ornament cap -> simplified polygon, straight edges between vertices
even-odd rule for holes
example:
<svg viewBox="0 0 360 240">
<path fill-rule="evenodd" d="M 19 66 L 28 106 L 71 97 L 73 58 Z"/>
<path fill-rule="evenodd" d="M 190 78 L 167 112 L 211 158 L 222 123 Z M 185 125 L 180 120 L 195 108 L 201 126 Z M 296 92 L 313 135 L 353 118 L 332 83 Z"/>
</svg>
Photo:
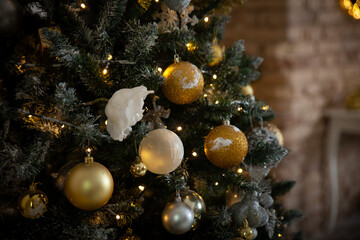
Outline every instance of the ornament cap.
<svg viewBox="0 0 360 240">
<path fill-rule="evenodd" d="M 175 54 L 174 57 L 174 63 L 179 63 L 181 60 L 180 56 L 177 54 Z"/>
<path fill-rule="evenodd" d="M 230 125 L 230 120 L 224 120 L 223 123 L 223 125 Z"/>
<path fill-rule="evenodd" d="M 90 164 L 94 162 L 94 159 L 90 154 L 89 152 L 88 154 L 84 159 L 84 160 L 86 164 Z"/>
</svg>

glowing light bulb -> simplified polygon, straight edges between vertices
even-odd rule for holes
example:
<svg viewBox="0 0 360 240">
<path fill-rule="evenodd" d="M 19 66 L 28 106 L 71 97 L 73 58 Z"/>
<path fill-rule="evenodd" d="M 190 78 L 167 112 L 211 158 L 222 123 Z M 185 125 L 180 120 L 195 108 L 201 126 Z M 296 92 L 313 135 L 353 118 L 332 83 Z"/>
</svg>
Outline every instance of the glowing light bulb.
<svg viewBox="0 0 360 240">
<path fill-rule="evenodd" d="M 195 152 L 192 152 L 192 156 L 197 157 L 198 156 L 197 152 L 193 151 Z"/>
<path fill-rule="evenodd" d="M 66 125 L 62 125 L 61 128 L 64 128 L 65 126 Z"/>
<path fill-rule="evenodd" d="M 179 125 L 177 128 L 178 131 L 181 131 L 182 129 L 181 125 L 180 127 Z"/>
<path fill-rule="evenodd" d="M 160 0 L 155 0 L 156 3 L 160 2 L 158 1 Z"/>
<path fill-rule="evenodd" d="M 217 100 L 216 99 L 215 104 L 219 104 L 219 101 Z"/>
<path fill-rule="evenodd" d="M 104 69 L 103 70 L 102 72 L 104 76 L 105 75 L 109 72 L 108 71 L 106 68 Z"/>
<path fill-rule="evenodd" d="M 242 107 L 238 107 L 237 110 L 237 111 L 241 112 L 239 111 L 242 111 Z"/>
<path fill-rule="evenodd" d="M 344 0 L 342 1 L 342 5 L 345 9 L 349 10 L 348 9 L 352 8 L 352 4 L 351 0 Z"/>
<path fill-rule="evenodd" d="M 243 171 L 242 167 L 241 169 L 240 167 L 238 170 L 237 168 L 237 173 L 241 174 Z"/>
<path fill-rule="evenodd" d="M 145 189 L 145 187 L 141 185 L 138 186 L 138 187 L 140 191 L 144 191 Z"/>
<path fill-rule="evenodd" d="M 83 3 L 81 3 L 80 6 L 83 10 L 84 9 L 86 8 L 86 5 Z"/>
<path fill-rule="evenodd" d="M 108 123 L 108 120 L 106 120 L 105 123 L 106 127 Z"/>
<path fill-rule="evenodd" d="M 220 184 L 217 182 L 215 182 L 215 186 L 218 186 Z"/>
<path fill-rule="evenodd" d="M 360 19 L 360 11 L 359 7 L 357 3 L 356 2 L 353 6 L 352 13 L 353 11 L 353 17 L 356 19 Z"/>
<path fill-rule="evenodd" d="M 206 93 L 202 96 L 206 98 L 208 95 Z"/>
<path fill-rule="evenodd" d="M 204 20 L 204 22 L 207 22 L 205 23 L 209 22 L 209 17 L 205 17 Z"/>
<path fill-rule="evenodd" d="M 283 236 L 279 233 L 278 236 L 279 238 Z"/>
<path fill-rule="evenodd" d="M 157 70 L 160 74 L 163 70 L 161 67 L 158 67 Z"/>
<path fill-rule="evenodd" d="M 119 220 L 121 218 L 120 215 L 116 215 L 116 219 Z"/>
<path fill-rule="evenodd" d="M 109 54 L 107 60 L 110 61 L 113 57 L 111 54 Z"/>
<path fill-rule="evenodd" d="M 210 84 L 210 87 L 214 87 L 214 84 Z"/>
<path fill-rule="evenodd" d="M 262 110 L 266 111 L 269 110 L 269 106 L 268 105 L 264 105 L 262 108 Z"/>
<path fill-rule="evenodd" d="M 217 79 L 217 75 L 215 73 L 212 77 L 213 79 Z"/>
<path fill-rule="evenodd" d="M 91 153 L 92 149 L 91 148 L 87 148 L 86 151 L 86 152 Z"/>
<path fill-rule="evenodd" d="M 31 116 L 33 115 L 28 115 L 29 118 L 33 117 Z"/>
</svg>

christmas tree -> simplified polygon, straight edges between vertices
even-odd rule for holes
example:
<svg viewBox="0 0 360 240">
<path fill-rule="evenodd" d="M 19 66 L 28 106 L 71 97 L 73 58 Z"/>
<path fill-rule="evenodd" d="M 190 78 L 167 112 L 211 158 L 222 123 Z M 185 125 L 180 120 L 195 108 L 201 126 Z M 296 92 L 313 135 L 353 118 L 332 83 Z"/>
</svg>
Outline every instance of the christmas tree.
<svg viewBox="0 0 360 240">
<path fill-rule="evenodd" d="M 244 0 L 136 0 L 88 0 L 84 1 L 58 0 L 0 0 L 0 46 L 1 50 L 0 93 L 1 225 L 1 239 L 253 239 L 285 239 L 287 226 L 302 215 L 299 211 L 283 209 L 276 200 L 292 188 L 294 181 L 274 182 L 269 173 L 288 154 L 280 130 L 270 122 L 276 115 L 270 107 L 256 98 L 250 84 L 260 77 L 259 67 L 263 59 L 247 55 L 242 40 L 225 49 L 219 45 L 233 4 L 242 3 Z"/>
</svg>

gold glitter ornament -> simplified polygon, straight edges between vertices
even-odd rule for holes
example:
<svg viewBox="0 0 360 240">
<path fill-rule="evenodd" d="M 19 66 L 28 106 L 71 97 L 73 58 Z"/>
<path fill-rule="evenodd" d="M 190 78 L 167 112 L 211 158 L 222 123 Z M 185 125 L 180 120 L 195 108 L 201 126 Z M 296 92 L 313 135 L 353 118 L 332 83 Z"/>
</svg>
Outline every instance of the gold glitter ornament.
<svg viewBox="0 0 360 240">
<path fill-rule="evenodd" d="M 141 177 L 145 175 L 147 171 L 147 169 L 146 165 L 142 162 L 140 157 L 138 156 L 137 156 L 135 161 L 131 164 L 130 171 L 133 176 L 137 177 Z"/>
<path fill-rule="evenodd" d="M 204 146 L 205 154 L 210 162 L 216 166 L 222 168 L 231 168 L 236 166 L 242 162 L 246 155 L 248 150 L 248 145 L 246 137 L 237 127 L 230 125 L 226 121 L 225 124 L 212 129 L 210 133 L 206 137 Z"/>
<path fill-rule="evenodd" d="M 188 104 L 198 99 L 202 94 L 204 86 L 204 81 L 203 76 L 200 70 L 193 64 L 189 62 L 181 61 L 176 57 L 175 63 L 170 65 L 164 72 L 163 75 L 165 78 L 165 82 L 162 88 L 163 92 L 167 99 L 174 103 L 179 105 Z"/>
<path fill-rule="evenodd" d="M 65 194 L 69 201 L 75 206 L 83 210 L 95 210 L 100 208 L 106 204 L 112 196 L 114 185 L 113 179 L 111 174 L 107 168 L 101 164 L 94 161 L 89 152 L 88 155 L 85 159 L 85 162 L 77 164 L 76 166 L 71 169 L 65 181 Z"/>
<path fill-rule="evenodd" d="M 126 234 L 119 238 L 119 240 L 141 240 L 141 238 L 135 234 L 134 235 L 132 229 L 128 228 L 126 231 Z"/>
<path fill-rule="evenodd" d="M 245 218 L 243 224 L 243 226 L 238 231 L 241 237 L 246 240 L 252 240 L 254 236 L 253 231 L 249 226 L 248 222 Z"/>
<path fill-rule="evenodd" d="M 213 53 L 212 61 L 209 64 L 209 66 L 215 66 L 219 64 L 223 59 L 224 53 L 225 48 L 220 46 L 215 40 L 212 47 Z"/>
<path fill-rule="evenodd" d="M 21 214 L 25 217 L 31 219 L 36 219 L 42 216 L 46 212 L 48 200 L 45 194 L 41 191 L 37 190 L 35 184 L 32 184 L 27 192 L 20 197 L 19 200 L 18 204 Z"/>
<path fill-rule="evenodd" d="M 267 122 L 265 124 L 264 122 L 264 127 L 265 127 L 271 132 L 275 135 L 278 140 L 279 143 L 283 148 L 284 144 L 284 138 L 282 133 L 278 127 L 275 124 Z"/>
<path fill-rule="evenodd" d="M 243 95 L 248 96 L 254 96 L 254 91 L 251 85 L 250 84 L 245 86 L 244 86 L 241 91 Z"/>
</svg>

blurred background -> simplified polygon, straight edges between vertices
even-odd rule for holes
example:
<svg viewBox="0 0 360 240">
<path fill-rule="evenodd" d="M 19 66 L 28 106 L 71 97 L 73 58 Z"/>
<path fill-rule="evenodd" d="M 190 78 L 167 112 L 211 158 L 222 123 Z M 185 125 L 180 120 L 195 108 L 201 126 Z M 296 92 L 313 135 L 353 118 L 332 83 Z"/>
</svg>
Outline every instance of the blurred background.
<svg viewBox="0 0 360 240">
<path fill-rule="evenodd" d="M 248 0 L 244 5 L 233 9 L 230 22 L 227 27 L 226 34 L 222 44 L 228 46 L 239 39 L 244 39 L 247 53 L 264 57 L 264 62 L 261 68 L 262 78 L 253 86 L 256 97 L 267 102 L 278 114 L 275 122 L 281 129 L 285 137 L 285 144 L 292 152 L 282 162 L 273 174 L 277 179 L 295 179 L 298 185 L 282 199 L 287 207 L 303 209 L 307 216 L 295 227 L 304 230 L 305 239 L 360 239 L 360 131 L 360 93 L 355 93 L 360 87 L 360 19 L 360 13 L 355 1 L 345 0 Z M 354 108 L 359 110 L 348 110 Z"/>
</svg>

